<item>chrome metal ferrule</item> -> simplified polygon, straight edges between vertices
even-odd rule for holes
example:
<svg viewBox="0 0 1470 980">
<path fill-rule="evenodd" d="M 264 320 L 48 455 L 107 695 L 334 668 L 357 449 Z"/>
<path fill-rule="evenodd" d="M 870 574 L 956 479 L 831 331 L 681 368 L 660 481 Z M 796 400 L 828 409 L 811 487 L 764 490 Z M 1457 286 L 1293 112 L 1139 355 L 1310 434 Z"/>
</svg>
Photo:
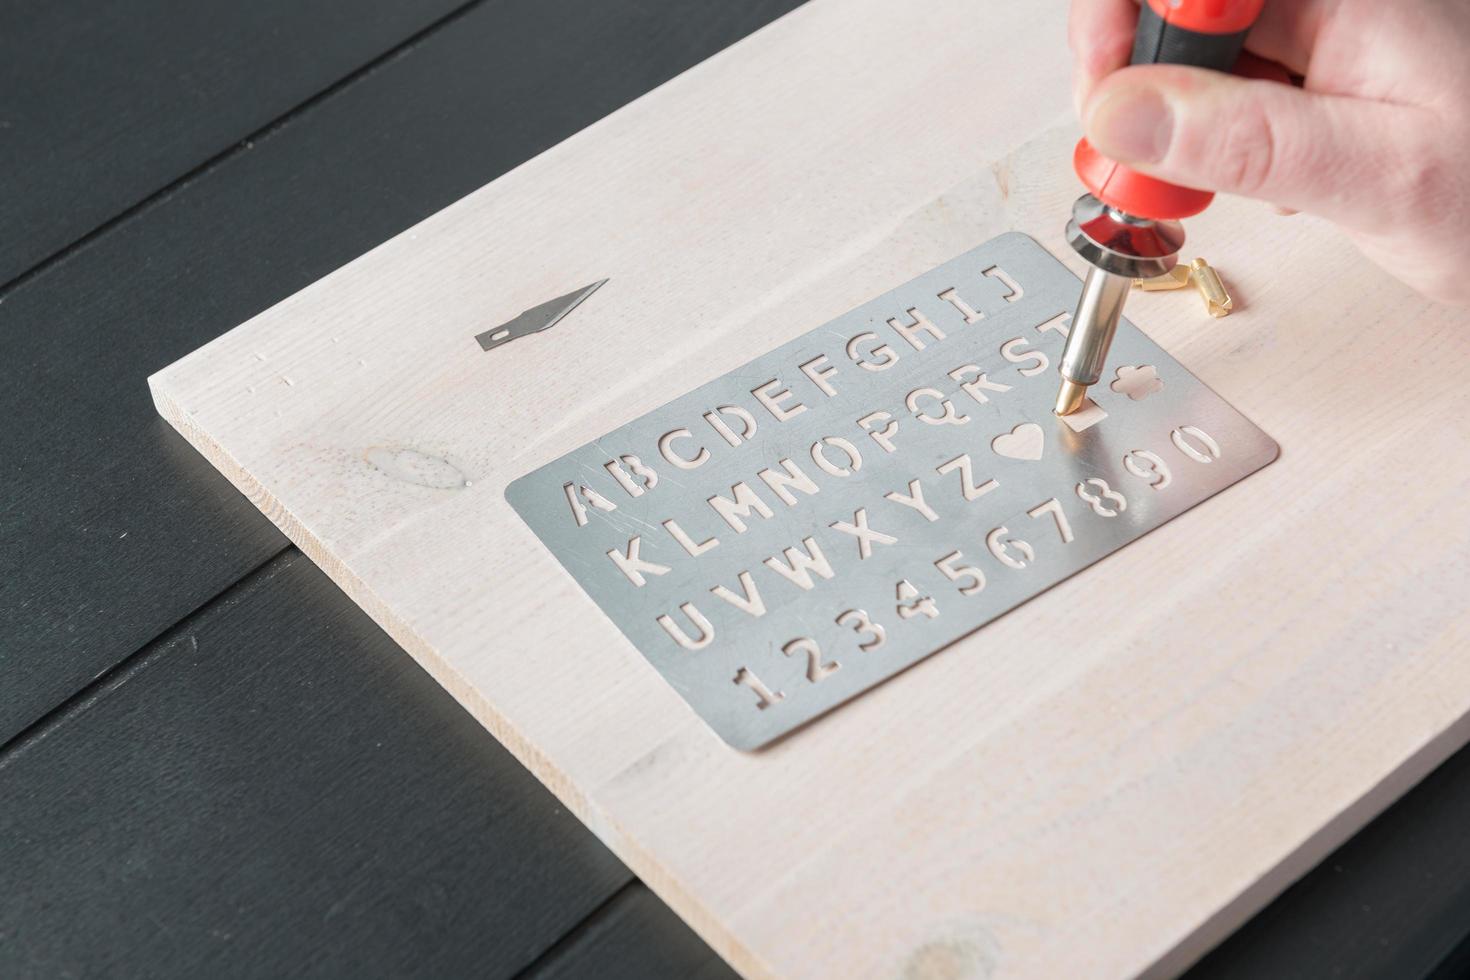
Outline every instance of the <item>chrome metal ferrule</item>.
<svg viewBox="0 0 1470 980">
<path fill-rule="evenodd" d="M 1071 324 L 1060 367 L 1062 378 L 1073 383 L 1090 386 L 1100 381 L 1104 363 L 1131 287 L 1131 278 L 1106 272 L 1095 266 L 1088 270 Z"/>
<path fill-rule="evenodd" d="M 1183 227 L 1178 221 L 1137 218 L 1104 204 L 1091 194 L 1084 194 L 1074 205 L 1072 216 L 1066 227 L 1066 236 L 1073 249 L 1091 265 L 1118 276 L 1146 279 L 1166 274 L 1174 266 L 1185 239 Z"/>
<path fill-rule="evenodd" d="M 1093 386 L 1100 378 L 1133 279 L 1157 277 L 1172 269 L 1184 242 L 1184 230 L 1178 221 L 1137 218 L 1109 206 L 1091 194 L 1085 194 L 1077 200 L 1065 231 L 1070 245 L 1090 264 L 1072 321 L 1059 370 L 1063 380 L 1073 386 Z M 1062 412 L 1069 390 L 1065 385 L 1057 409 Z"/>
</svg>

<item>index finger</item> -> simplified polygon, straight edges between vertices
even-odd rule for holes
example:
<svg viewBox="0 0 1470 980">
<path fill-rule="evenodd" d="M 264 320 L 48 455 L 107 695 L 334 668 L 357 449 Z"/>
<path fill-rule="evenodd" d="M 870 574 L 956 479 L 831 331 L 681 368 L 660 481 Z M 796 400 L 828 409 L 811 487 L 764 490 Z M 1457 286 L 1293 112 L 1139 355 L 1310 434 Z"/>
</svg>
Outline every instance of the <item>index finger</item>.
<svg viewBox="0 0 1470 980">
<path fill-rule="evenodd" d="M 1133 0 L 1072 0 L 1068 28 L 1069 45 L 1074 55 L 1076 71 L 1076 91 L 1079 103 L 1083 102 L 1097 80 L 1129 63 L 1138 17 L 1138 4 Z"/>
</svg>

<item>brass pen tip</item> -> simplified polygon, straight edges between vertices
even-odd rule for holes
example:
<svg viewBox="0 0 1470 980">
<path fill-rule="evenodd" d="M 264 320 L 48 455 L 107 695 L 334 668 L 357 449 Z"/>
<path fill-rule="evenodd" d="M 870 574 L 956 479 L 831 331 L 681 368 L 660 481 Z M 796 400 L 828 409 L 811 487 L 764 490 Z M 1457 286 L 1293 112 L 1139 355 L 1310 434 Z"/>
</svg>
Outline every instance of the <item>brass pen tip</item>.
<svg viewBox="0 0 1470 980">
<path fill-rule="evenodd" d="M 1202 258 L 1195 258 L 1191 264 L 1192 277 L 1210 316 L 1218 318 L 1228 315 L 1233 310 L 1233 301 L 1217 271 Z"/>
<path fill-rule="evenodd" d="M 1064 377 L 1054 410 L 1057 416 L 1066 416 L 1072 414 L 1080 409 L 1086 399 L 1087 385 L 1076 383 Z"/>
</svg>

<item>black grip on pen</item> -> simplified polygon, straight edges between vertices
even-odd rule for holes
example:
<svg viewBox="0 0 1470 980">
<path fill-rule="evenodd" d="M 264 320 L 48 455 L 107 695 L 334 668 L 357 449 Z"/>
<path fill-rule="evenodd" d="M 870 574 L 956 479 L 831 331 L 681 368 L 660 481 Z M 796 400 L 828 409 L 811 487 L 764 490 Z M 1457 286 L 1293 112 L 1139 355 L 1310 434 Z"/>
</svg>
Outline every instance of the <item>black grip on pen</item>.
<svg viewBox="0 0 1470 980">
<path fill-rule="evenodd" d="M 1145 1 L 1141 6 L 1130 64 L 1177 64 L 1230 72 L 1242 49 L 1248 29 L 1226 34 L 1205 33 L 1169 24 Z"/>
</svg>

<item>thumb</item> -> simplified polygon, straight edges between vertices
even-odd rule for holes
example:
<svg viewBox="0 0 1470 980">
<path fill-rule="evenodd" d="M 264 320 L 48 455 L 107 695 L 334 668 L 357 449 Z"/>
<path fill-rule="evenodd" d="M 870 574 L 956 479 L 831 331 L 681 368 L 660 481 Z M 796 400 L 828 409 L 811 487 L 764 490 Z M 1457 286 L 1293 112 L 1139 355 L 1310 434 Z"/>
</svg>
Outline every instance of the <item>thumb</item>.
<svg viewBox="0 0 1470 980">
<path fill-rule="evenodd" d="M 1123 68 L 1101 81 L 1088 99 L 1083 118 L 1088 139 L 1099 152 L 1152 176 L 1183 185 L 1238 194 L 1317 213 L 1367 231 L 1384 222 L 1392 203 L 1412 192 L 1416 169 L 1400 135 L 1407 132 L 1403 116 L 1420 110 L 1359 99 L 1313 93 L 1275 82 L 1249 79 L 1184 66 L 1152 65 Z"/>
</svg>

